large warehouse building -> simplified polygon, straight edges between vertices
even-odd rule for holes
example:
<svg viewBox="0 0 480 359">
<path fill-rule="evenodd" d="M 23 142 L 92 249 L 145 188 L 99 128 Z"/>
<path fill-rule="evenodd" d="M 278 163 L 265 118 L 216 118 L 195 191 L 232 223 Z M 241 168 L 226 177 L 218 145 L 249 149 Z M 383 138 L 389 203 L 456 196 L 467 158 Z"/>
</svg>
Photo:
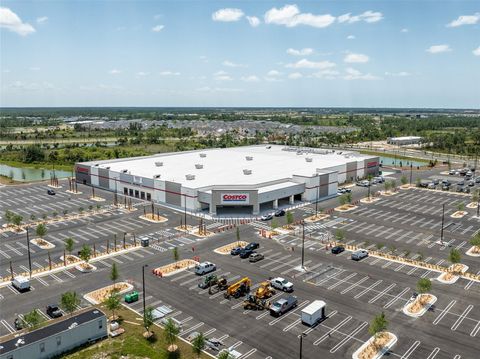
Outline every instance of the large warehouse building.
<svg viewBox="0 0 480 359">
<path fill-rule="evenodd" d="M 379 157 L 367 156 L 352 152 L 307 148 L 288 147 L 276 145 L 260 145 L 220 149 L 213 149 L 159 154 L 153 156 L 79 163 L 75 167 L 77 182 L 117 192 L 124 195 L 142 199 L 175 208 L 185 208 L 192 212 L 205 213 L 212 215 L 235 214 L 250 214 L 257 215 L 264 211 L 290 205 L 298 201 L 306 202 L 326 199 L 336 195 L 338 184 L 377 174 L 379 169 Z"/>
</svg>

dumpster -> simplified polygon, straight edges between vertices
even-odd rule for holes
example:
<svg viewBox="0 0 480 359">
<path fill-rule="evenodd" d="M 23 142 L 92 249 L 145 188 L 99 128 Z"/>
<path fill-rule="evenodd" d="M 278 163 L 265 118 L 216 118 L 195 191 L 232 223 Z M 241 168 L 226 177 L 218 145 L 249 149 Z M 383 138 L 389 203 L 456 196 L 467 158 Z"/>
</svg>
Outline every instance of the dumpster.
<svg viewBox="0 0 480 359">
<path fill-rule="evenodd" d="M 142 238 L 141 241 L 141 246 L 144 247 L 148 247 L 149 245 L 149 238 Z"/>
<path fill-rule="evenodd" d="M 139 297 L 139 293 L 136 291 L 132 291 L 134 292 L 129 293 L 124 296 L 124 299 L 126 303 L 130 303 L 138 301 Z"/>
</svg>

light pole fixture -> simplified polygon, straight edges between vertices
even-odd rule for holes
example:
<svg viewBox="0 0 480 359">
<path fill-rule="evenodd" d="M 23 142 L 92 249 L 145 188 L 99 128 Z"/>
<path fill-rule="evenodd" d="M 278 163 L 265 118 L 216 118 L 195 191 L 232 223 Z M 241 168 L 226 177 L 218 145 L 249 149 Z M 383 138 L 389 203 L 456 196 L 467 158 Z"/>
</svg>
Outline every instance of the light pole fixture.
<svg viewBox="0 0 480 359">
<path fill-rule="evenodd" d="M 302 359 L 303 351 L 303 338 L 307 336 L 307 334 L 305 332 L 301 332 L 303 333 L 298 336 L 300 341 L 299 344 L 299 358 Z"/>
<path fill-rule="evenodd" d="M 302 223 L 302 245 L 301 262 L 301 268 L 304 269 L 304 253 L 305 235 L 305 224 L 303 220 Z"/>
<path fill-rule="evenodd" d="M 442 204 L 442 214 L 441 231 L 441 238 L 440 240 L 442 246 L 443 244 L 444 228 L 444 220 L 445 208 L 445 204 Z"/>
<path fill-rule="evenodd" d="M 146 295 L 145 294 L 145 268 L 148 267 L 148 264 L 144 264 L 142 267 L 142 283 L 143 293 L 142 298 L 143 296 L 143 316 L 145 317 L 146 306 L 145 299 Z"/>
<path fill-rule="evenodd" d="M 29 231 L 29 226 L 26 226 L 26 230 L 27 248 L 28 254 L 29 270 L 30 278 L 31 280 L 32 270 L 31 257 L 30 248 Z"/>
</svg>

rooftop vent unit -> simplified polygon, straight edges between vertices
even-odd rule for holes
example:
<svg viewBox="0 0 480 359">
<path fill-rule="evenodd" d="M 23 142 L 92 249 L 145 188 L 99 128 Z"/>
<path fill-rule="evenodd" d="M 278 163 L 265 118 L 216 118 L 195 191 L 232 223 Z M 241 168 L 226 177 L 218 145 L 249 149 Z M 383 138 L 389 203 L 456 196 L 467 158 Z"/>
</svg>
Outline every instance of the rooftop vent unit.
<svg viewBox="0 0 480 359">
<path fill-rule="evenodd" d="M 195 164 L 195 168 L 198 169 L 203 169 L 204 165 L 203 167 L 203 164 Z"/>
<path fill-rule="evenodd" d="M 162 175 L 158 174 L 153 176 L 155 177 L 153 178 L 157 179 L 161 177 L 161 176 Z"/>
<path fill-rule="evenodd" d="M 202 158 L 208 157 L 207 156 L 207 154 L 205 153 L 201 153 L 198 155 Z"/>
<path fill-rule="evenodd" d="M 252 170 L 248 169 L 244 169 L 243 171 L 244 175 L 251 175 L 252 174 Z"/>
<path fill-rule="evenodd" d="M 252 161 L 253 160 L 253 156 L 247 156 L 245 157 L 247 161 Z"/>
<path fill-rule="evenodd" d="M 155 166 L 158 167 L 162 167 L 163 166 L 163 162 L 155 162 Z"/>
<path fill-rule="evenodd" d="M 129 172 L 128 171 L 127 169 L 124 169 L 120 172 L 125 173 Z"/>
<path fill-rule="evenodd" d="M 186 177 L 186 180 L 193 180 L 195 179 L 195 175 L 189 174 L 188 174 L 184 177 Z"/>
<path fill-rule="evenodd" d="M 306 162 L 312 162 L 313 159 L 311 157 L 307 157 L 305 158 Z"/>
</svg>

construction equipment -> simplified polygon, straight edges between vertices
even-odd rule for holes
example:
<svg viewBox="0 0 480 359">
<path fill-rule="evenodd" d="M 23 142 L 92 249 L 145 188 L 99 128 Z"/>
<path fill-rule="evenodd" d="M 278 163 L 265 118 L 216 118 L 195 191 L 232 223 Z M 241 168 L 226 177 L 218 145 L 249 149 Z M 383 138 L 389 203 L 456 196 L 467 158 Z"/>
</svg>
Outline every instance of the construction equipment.
<svg viewBox="0 0 480 359">
<path fill-rule="evenodd" d="M 271 286 L 269 281 L 263 281 L 265 282 L 261 282 L 255 293 L 255 296 L 260 299 L 270 298 L 271 296 L 275 294 L 275 291 Z"/>
<path fill-rule="evenodd" d="M 247 277 L 245 277 L 233 284 L 228 287 L 224 295 L 225 298 L 228 299 L 232 296 L 235 298 L 238 298 L 243 295 L 249 292 L 251 284 L 251 280 Z"/>
<path fill-rule="evenodd" d="M 208 292 L 210 295 L 214 293 L 217 293 L 226 289 L 227 289 L 228 285 L 227 280 L 225 277 L 221 277 L 217 278 L 215 275 L 211 275 L 215 277 L 214 282 L 209 285 L 207 284 L 206 283 L 207 279 L 204 280 L 206 281 L 199 284 L 199 288 L 208 288 Z M 206 287 L 201 287 L 200 285 L 205 283 Z"/>
<path fill-rule="evenodd" d="M 261 299 L 255 295 L 248 295 L 246 299 L 243 303 L 243 306 L 245 310 L 263 310 L 269 308 L 269 302 L 265 299 Z"/>
<path fill-rule="evenodd" d="M 212 275 L 208 275 L 203 278 L 198 285 L 199 288 L 204 289 L 208 288 L 216 284 L 217 284 L 218 280 L 217 276 L 213 274 Z"/>
</svg>

